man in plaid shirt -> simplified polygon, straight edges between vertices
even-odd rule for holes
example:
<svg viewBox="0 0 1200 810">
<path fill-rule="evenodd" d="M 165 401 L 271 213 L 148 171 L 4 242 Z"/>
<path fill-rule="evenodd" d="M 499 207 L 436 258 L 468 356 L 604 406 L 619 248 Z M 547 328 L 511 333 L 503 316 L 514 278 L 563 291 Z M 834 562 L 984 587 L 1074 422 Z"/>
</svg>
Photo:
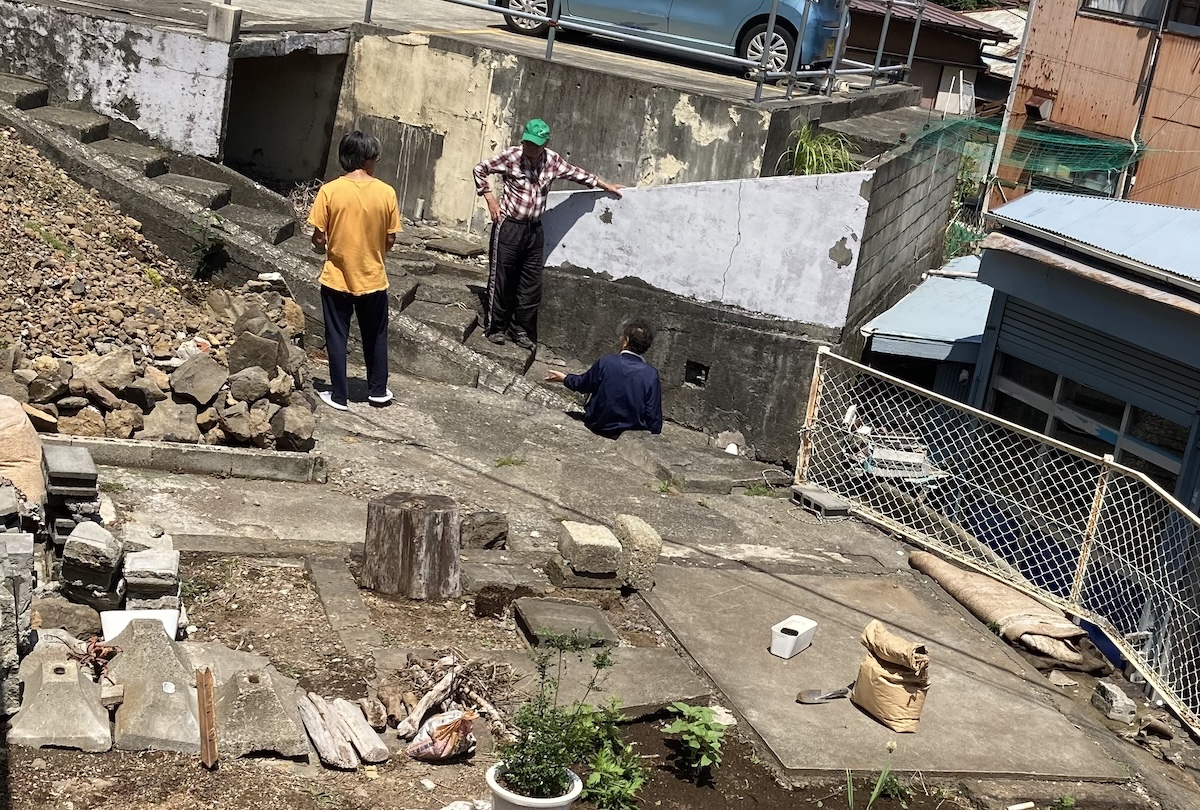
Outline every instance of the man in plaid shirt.
<svg viewBox="0 0 1200 810">
<path fill-rule="evenodd" d="M 550 127 L 541 119 L 533 119 L 525 127 L 522 143 L 476 165 L 473 174 L 478 195 L 484 197 L 494 224 L 490 241 L 488 295 L 484 326 L 485 336 L 494 344 L 504 344 L 506 333 L 520 348 L 531 349 L 535 346 L 537 310 L 540 304 L 544 261 L 544 240 L 541 218 L 546 209 L 548 192 L 555 179 L 566 179 L 593 188 L 601 188 L 619 197 L 622 186 L 608 183 L 589 172 L 570 164 L 557 153 L 544 147 L 550 136 Z M 504 178 L 504 188 L 499 201 L 493 196 L 488 179 L 494 173 Z"/>
</svg>

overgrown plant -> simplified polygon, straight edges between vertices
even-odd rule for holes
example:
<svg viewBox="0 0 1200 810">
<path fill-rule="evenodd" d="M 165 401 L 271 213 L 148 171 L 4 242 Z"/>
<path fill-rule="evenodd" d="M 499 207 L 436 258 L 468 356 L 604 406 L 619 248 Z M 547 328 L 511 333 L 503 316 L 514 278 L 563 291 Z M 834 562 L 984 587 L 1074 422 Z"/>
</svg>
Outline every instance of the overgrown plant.
<svg viewBox="0 0 1200 810">
<path fill-rule="evenodd" d="M 504 765 L 499 775 L 508 788 L 514 792 L 530 798 L 556 798 L 567 794 L 572 782 L 568 768 L 588 761 L 595 752 L 598 725 L 595 710 L 585 704 L 594 691 L 600 674 L 614 664 L 607 649 L 595 653 L 591 658 L 592 673 L 581 700 L 566 706 L 559 706 L 559 681 L 568 653 L 584 656 L 591 649 L 591 640 L 576 634 L 552 636 L 543 641 L 543 646 L 532 654 L 537 686 L 534 696 L 515 713 L 512 720 L 519 732 L 516 740 L 501 747 L 499 753 Z M 551 667 L 556 665 L 555 674 L 551 675 Z"/>
<path fill-rule="evenodd" d="M 635 810 L 638 806 L 638 795 L 648 779 L 643 759 L 636 751 L 633 745 L 623 742 L 618 736 L 605 742 L 592 756 L 588 763 L 589 772 L 585 782 L 582 798 L 590 802 L 599 810 Z"/>
<path fill-rule="evenodd" d="M 1068 795 L 1061 796 L 1050 805 L 1050 810 L 1073 810 L 1076 805 L 1075 797 Z"/>
<path fill-rule="evenodd" d="M 698 779 L 713 768 L 719 767 L 722 760 L 721 749 L 726 727 L 715 720 L 712 708 L 697 706 L 675 701 L 668 710 L 679 717 L 664 729 L 665 733 L 679 735 L 682 746 L 679 754 L 681 765 Z"/>
<path fill-rule="evenodd" d="M 789 134 L 787 149 L 780 159 L 778 168 L 786 168 L 788 174 L 797 175 L 826 174 L 854 171 L 859 168 L 852 156 L 852 147 L 848 139 L 840 133 L 820 132 L 810 124 L 806 124 Z"/>
<path fill-rule="evenodd" d="M 195 261 L 195 273 L 198 278 L 205 279 L 224 267 L 229 258 L 225 248 L 224 231 L 225 219 L 212 211 L 203 210 L 192 219 L 192 231 L 193 245 L 191 251 Z M 155 285 L 161 284 L 161 279 Z"/>
<path fill-rule="evenodd" d="M 914 793 L 911 787 L 904 783 L 891 771 L 891 759 L 896 747 L 896 741 L 890 741 L 887 746 L 887 757 L 883 767 L 877 778 L 867 804 L 867 810 L 871 808 L 880 797 L 897 801 L 903 810 L 907 810 L 909 800 L 913 799 Z"/>
</svg>

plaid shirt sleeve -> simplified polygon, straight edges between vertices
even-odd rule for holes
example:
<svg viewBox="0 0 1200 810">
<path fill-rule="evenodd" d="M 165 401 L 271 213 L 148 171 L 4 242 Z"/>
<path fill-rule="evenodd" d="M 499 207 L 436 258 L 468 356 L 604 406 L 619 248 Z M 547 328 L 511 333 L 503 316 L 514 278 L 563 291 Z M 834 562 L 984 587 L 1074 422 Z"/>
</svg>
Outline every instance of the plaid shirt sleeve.
<svg viewBox="0 0 1200 810">
<path fill-rule="evenodd" d="M 601 181 L 595 174 L 569 163 L 559 155 L 554 153 L 555 162 L 552 168 L 553 177 L 572 181 L 593 188 L 599 187 Z"/>
<path fill-rule="evenodd" d="M 477 196 L 483 196 L 491 189 L 488 181 L 488 176 L 492 174 L 503 173 L 505 168 L 510 163 L 508 152 L 512 150 L 506 150 L 476 165 L 473 171 L 474 180 L 477 191 Z"/>
</svg>

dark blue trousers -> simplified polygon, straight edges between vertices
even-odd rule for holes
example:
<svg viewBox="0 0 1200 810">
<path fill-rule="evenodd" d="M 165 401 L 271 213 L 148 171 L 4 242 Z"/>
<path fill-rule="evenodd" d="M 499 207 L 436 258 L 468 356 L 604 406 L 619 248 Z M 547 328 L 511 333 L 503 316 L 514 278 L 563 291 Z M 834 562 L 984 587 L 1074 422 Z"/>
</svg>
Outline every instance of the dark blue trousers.
<svg viewBox="0 0 1200 810">
<path fill-rule="evenodd" d="M 373 397 L 386 396 L 388 371 L 387 350 L 388 301 L 386 290 L 356 296 L 321 285 L 321 296 L 324 319 L 332 398 L 336 403 L 346 405 L 348 396 L 347 371 L 347 346 L 351 317 L 357 314 L 367 372 L 368 394 Z"/>
</svg>

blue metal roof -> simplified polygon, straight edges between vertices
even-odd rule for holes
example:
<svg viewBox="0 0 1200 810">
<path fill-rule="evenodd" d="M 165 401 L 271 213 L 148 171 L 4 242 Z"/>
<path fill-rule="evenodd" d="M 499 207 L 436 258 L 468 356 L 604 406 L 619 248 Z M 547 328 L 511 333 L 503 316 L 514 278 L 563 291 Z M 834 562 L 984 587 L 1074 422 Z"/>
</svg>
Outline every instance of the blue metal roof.
<svg viewBox="0 0 1200 810">
<path fill-rule="evenodd" d="M 1200 262 L 1196 257 L 1196 246 L 1200 241 L 1200 210 L 1105 198 L 1034 190 L 992 212 L 998 224 L 1028 233 L 1050 234 L 1086 248 L 1097 249 L 1120 259 L 1190 281 L 1200 281 Z M 1133 271 L 1143 270 L 1135 265 Z"/>
<path fill-rule="evenodd" d="M 993 293 L 992 288 L 973 279 L 931 276 L 890 309 L 869 322 L 863 329 L 863 334 L 872 338 L 871 349 L 875 352 L 919 358 L 974 363 L 977 357 Z M 943 271 L 970 272 L 979 270 L 979 256 L 965 256 L 948 263 Z"/>
</svg>

